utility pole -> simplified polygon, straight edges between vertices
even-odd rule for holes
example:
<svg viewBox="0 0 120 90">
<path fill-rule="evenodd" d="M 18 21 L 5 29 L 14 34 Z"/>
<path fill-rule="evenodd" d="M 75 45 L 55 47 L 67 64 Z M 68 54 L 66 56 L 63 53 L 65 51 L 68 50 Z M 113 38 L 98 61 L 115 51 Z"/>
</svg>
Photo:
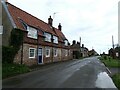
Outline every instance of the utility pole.
<svg viewBox="0 0 120 90">
<path fill-rule="evenodd" d="M 114 38 L 112 34 L 112 46 L 114 50 Z"/>
<path fill-rule="evenodd" d="M 81 46 L 81 36 L 80 38 L 80 48 Z"/>
<path fill-rule="evenodd" d="M 59 13 L 58 12 L 54 12 L 53 15 L 53 20 L 55 18 L 55 14 Z"/>
<path fill-rule="evenodd" d="M 82 57 L 81 52 L 81 36 L 80 39 L 80 57 Z"/>
<path fill-rule="evenodd" d="M 115 53 L 114 48 L 114 39 L 112 34 L 112 42 L 113 52 L 112 56 L 114 60 L 115 57 Z"/>
</svg>

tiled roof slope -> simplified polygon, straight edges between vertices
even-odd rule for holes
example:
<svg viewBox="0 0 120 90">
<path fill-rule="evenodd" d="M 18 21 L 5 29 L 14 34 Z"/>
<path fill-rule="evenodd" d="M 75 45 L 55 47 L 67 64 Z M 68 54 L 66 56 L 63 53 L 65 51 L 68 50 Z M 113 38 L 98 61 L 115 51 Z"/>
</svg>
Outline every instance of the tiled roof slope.
<svg viewBox="0 0 120 90">
<path fill-rule="evenodd" d="M 63 33 L 59 30 L 55 28 L 55 32 L 59 38 L 59 41 L 65 40 L 66 38 Z"/>
<path fill-rule="evenodd" d="M 54 27 L 54 31 L 53 28 L 50 27 L 50 25 L 41 20 L 26 12 L 22 10 L 11 4 L 7 2 L 7 4 L 8 10 L 13 19 L 13 20 L 17 27 L 18 28 L 22 30 L 25 30 L 21 22 L 20 23 L 20 19 L 21 19 L 26 23 L 29 25 L 34 27 L 37 28 L 41 29 L 45 32 L 52 33 L 50 34 L 55 35 L 59 37 L 59 41 L 63 41 L 63 39 L 67 39 L 66 38 L 63 33 L 59 30 L 55 28 Z"/>
</svg>

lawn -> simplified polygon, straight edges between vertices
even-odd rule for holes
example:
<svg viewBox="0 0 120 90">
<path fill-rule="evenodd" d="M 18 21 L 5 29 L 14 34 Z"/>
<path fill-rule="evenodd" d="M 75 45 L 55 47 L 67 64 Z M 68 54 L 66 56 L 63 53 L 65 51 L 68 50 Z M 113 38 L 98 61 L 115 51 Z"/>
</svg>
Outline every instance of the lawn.
<svg viewBox="0 0 120 90">
<path fill-rule="evenodd" d="M 120 90 L 120 73 L 118 73 L 112 76 L 113 81 L 118 89 Z"/>
<path fill-rule="evenodd" d="M 28 67 L 24 65 L 14 64 L 2 64 L 2 78 L 6 78 L 12 76 L 14 76 L 20 74 L 25 73 L 30 71 Z"/>
<path fill-rule="evenodd" d="M 119 68 L 120 66 L 120 60 L 116 59 L 112 59 L 111 57 L 106 56 L 102 56 L 101 58 L 100 56 L 100 60 L 108 67 L 110 67 Z"/>
</svg>

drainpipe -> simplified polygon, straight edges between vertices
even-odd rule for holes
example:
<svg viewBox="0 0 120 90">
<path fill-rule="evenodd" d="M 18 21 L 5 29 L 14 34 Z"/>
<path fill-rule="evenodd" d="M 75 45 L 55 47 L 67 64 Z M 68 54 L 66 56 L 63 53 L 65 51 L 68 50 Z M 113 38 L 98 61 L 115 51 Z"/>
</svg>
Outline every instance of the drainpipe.
<svg viewBox="0 0 120 90">
<path fill-rule="evenodd" d="M 23 49 L 24 37 L 24 32 L 23 34 L 23 38 L 21 48 L 21 64 L 23 64 Z"/>
<path fill-rule="evenodd" d="M 21 49 L 22 47 L 21 52 L 21 64 L 23 64 L 23 43 L 22 41 L 22 45 Z"/>
<path fill-rule="evenodd" d="M 38 58 L 39 60 L 38 53 L 39 45 L 39 41 L 38 30 L 37 31 L 37 65 L 39 62 Z"/>
<path fill-rule="evenodd" d="M 51 40 L 52 42 L 52 62 L 53 64 L 54 55 L 54 51 L 53 48 L 54 47 L 53 43 L 54 45 L 53 40 L 54 40 L 53 37 L 53 35 Z"/>
</svg>

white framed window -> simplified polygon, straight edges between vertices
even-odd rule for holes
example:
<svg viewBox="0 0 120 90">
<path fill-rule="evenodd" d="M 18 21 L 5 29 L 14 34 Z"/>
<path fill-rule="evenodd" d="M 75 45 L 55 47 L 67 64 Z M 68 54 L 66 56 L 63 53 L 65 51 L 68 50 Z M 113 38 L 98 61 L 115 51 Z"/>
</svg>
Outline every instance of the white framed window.
<svg viewBox="0 0 120 90">
<path fill-rule="evenodd" d="M 64 45 L 67 46 L 68 46 L 68 41 L 66 40 L 64 40 Z"/>
<path fill-rule="evenodd" d="M 50 48 L 46 48 L 45 53 L 46 51 L 46 57 L 50 57 Z"/>
<path fill-rule="evenodd" d="M 31 38 L 37 39 L 38 38 L 37 35 L 37 29 L 33 28 L 34 27 L 27 26 L 28 35 L 27 36 Z"/>
<path fill-rule="evenodd" d="M 47 33 L 44 33 L 45 37 L 45 41 L 51 42 L 51 34 Z"/>
<path fill-rule="evenodd" d="M 35 58 L 35 53 L 36 49 L 34 48 L 29 48 L 29 58 Z"/>
<path fill-rule="evenodd" d="M 58 37 L 57 36 L 53 36 L 53 43 L 59 44 L 58 43 Z"/>
<path fill-rule="evenodd" d="M 58 52 L 56 48 L 54 48 L 54 52 L 52 53 L 54 53 L 54 57 L 57 57 Z"/>
</svg>

